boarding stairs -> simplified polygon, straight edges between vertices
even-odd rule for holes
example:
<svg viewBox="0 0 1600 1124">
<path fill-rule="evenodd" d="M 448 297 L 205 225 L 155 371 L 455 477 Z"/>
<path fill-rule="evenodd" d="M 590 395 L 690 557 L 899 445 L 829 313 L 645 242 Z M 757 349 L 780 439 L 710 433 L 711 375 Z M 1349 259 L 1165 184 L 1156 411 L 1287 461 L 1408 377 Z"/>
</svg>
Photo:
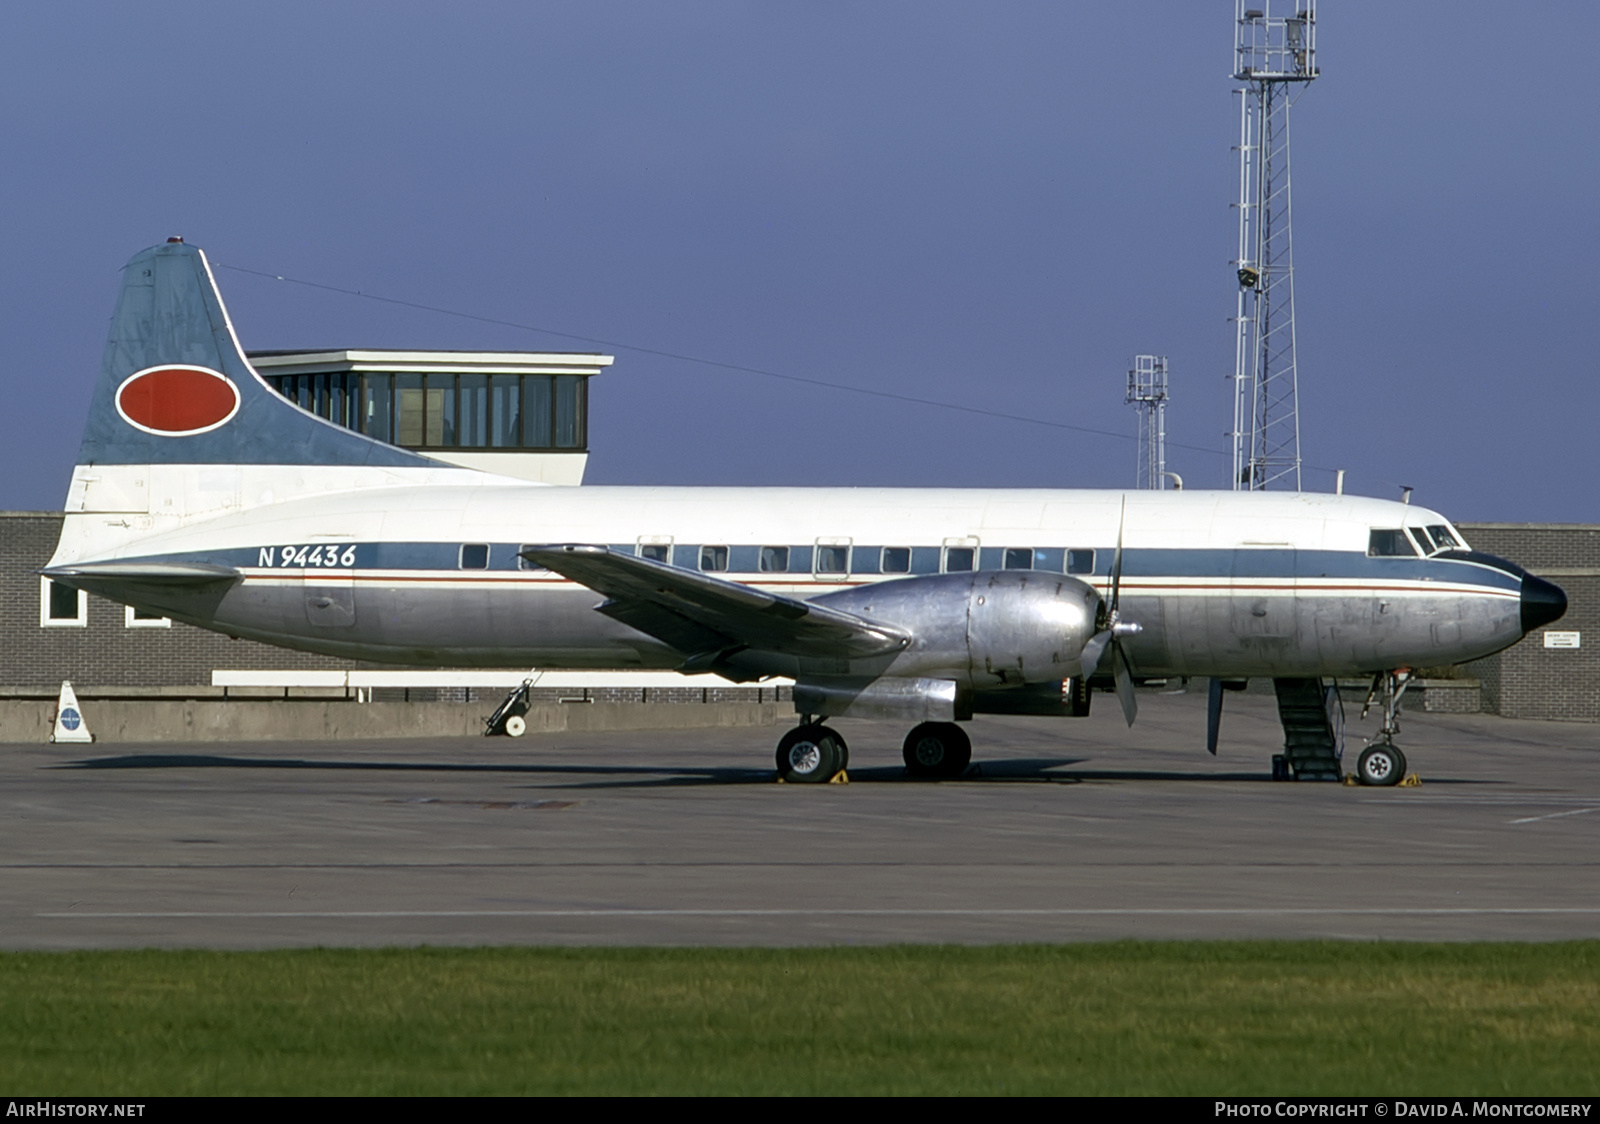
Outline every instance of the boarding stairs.
<svg viewBox="0 0 1600 1124">
<path fill-rule="evenodd" d="M 1321 678 L 1281 678 L 1273 680 L 1285 739 L 1283 752 L 1294 780 L 1341 780 L 1340 762 L 1343 748 L 1343 712 L 1336 686 L 1324 683 Z"/>
</svg>

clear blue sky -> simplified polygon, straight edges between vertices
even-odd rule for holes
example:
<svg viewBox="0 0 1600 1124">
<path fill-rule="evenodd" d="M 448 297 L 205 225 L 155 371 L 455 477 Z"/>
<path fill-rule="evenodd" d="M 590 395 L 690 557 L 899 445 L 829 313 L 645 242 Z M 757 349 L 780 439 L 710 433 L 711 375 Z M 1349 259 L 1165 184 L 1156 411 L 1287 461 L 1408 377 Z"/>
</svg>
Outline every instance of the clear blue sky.
<svg viewBox="0 0 1600 1124">
<path fill-rule="evenodd" d="M 216 262 L 627 344 L 1128 435 L 1115 439 L 854 395 L 615 348 L 617 364 L 593 385 L 590 482 L 1127 486 L 1134 478 L 1134 414 L 1121 400 L 1132 355 L 1166 353 L 1173 377 L 1173 465 L 1191 486 L 1225 486 L 1231 396 L 1236 103 L 1230 89 L 1230 0 L 1129 3 L 276 3 L 81 3 L 9 7 L 0 51 L 0 195 L 14 261 L 1 282 L 0 508 L 56 508 L 63 499 L 123 262 L 140 248 L 180 233 Z M 1403 483 L 1456 519 L 1600 522 L 1595 463 L 1600 99 L 1592 66 L 1600 9 L 1591 3 L 1507 4 L 1325 0 L 1318 8 L 1322 76 L 1295 107 L 1296 243 L 1304 453 L 1309 465 L 1349 469 L 1349 490 L 1392 497 Z M 294 286 L 223 268 L 218 276 L 246 347 L 357 346 L 597 350 L 596 346 Z M 1306 486 L 1331 490 L 1332 471 L 1312 471 Z"/>
</svg>

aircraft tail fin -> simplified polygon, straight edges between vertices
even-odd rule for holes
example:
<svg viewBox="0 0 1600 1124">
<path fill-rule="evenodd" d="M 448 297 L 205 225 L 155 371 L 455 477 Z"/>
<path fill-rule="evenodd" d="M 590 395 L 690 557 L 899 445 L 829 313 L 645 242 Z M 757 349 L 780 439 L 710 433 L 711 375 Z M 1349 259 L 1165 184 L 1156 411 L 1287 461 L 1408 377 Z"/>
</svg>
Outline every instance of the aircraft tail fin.
<svg viewBox="0 0 1600 1124">
<path fill-rule="evenodd" d="M 438 462 L 350 431 L 298 408 L 263 381 L 244 357 L 203 251 L 176 239 L 137 254 L 127 264 L 80 452 L 79 465 L 363 465 L 377 467 L 440 467 Z"/>
</svg>

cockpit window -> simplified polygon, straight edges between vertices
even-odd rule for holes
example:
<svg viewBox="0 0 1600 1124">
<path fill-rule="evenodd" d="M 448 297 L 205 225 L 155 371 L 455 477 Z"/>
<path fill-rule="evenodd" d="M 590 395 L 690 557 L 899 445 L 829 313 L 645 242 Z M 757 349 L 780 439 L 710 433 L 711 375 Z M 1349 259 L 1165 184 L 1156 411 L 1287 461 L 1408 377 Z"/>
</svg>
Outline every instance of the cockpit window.
<svg viewBox="0 0 1600 1124">
<path fill-rule="evenodd" d="M 1441 550 L 1450 549 L 1461 549 L 1461 545 L 1446 525 L 1431 525 L 1427 529 L 1437 548 Z"/>
<path fill-rule="evenodd" d="M 1368 555 L 1374 557 L 1416 557 L 1416 551 L 1402 529 L 1375 529 L 1370 530 Z"/>
<path fill-rule="evenodd" d="M 1408 529 L 1420 549 L 1421 553 L 1424 557 L 1431 555 L 1434 551 L 1434 545 L 1422 527 L 1410 527 Z"/>
</svg>

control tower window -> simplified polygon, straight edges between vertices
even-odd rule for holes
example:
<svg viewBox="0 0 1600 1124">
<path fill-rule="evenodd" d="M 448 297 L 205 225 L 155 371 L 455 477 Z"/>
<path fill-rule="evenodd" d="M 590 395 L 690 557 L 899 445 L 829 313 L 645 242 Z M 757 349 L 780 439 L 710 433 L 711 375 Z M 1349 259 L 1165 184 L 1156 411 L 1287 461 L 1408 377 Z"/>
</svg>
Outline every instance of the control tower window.
<svg viewBox="0 0 1600 1124">
<path fill-rule="evenodd" d="M 355 428 L 379 441 L 392 442 L 392 400 L 393 384 L 390 375 L 361 375 L 361 399 L 357 414 L 359 423 Z"/>
<path fill-rule="evenodd" d="M 587 377 L 579 375 L 371 372 L 273 376 L 269 380 L 281 394 L 310 412 L 379 440 L 414 449 L 490 448 L 511 451 L 584 451 L 587 447 Z"/>
<path fill-rule="evenodd" d="M 516 375 L 495 375 L 489 377 L 489 414 L 491 419 L 490 444 L 496 448 L 511 448 L 520 446 L 523 421 L 523 400 L 520 377 Z"/>
<path fill-rule="evenodd" d="M 555 447 L 560 448 L 578 448 L 583 444 L 584 424 L 582 394 L 584 379 L 580 376 L 555 376 Z"/>
</svg>

